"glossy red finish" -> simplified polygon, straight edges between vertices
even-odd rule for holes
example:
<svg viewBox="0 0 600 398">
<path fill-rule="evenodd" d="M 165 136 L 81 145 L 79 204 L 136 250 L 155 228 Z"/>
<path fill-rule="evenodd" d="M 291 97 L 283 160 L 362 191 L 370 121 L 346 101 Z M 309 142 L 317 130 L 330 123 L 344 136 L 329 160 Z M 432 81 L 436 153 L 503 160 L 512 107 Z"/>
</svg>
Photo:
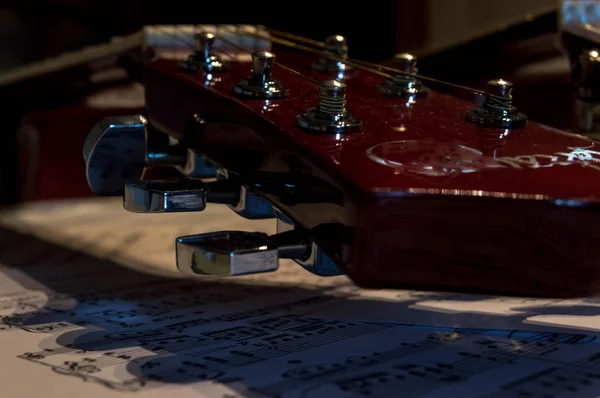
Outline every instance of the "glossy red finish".
<svg viewBox="0 0 600 398">
<path fill-rule="evenodd" d="M 307 132 L 296 125 L 296 117 L 317 103 L 317 87 L 310 81 L 276 66 L 273 74 L 291 90 L 288 98 L 270 101 L 241 99 L 231 94 L 232 85 L 250 73 L 248 64 L 233 63 L 207 84 L 206 76 L 178 71 L 175 61 L 158 59 L 148 66 L 147 104 L 150 121 L 164 131 L 181 137 L 193 113 L 247 127 L 253 133 L 224 135 L 221 142 L 203 138 L 198 148 L 225 167 L 233 166 L 242 176 L 275 168 L 273 156 L 301 159 L 302 173 L 318 177 L 343 193 L 341 202 L 329 207 L 312 202 L 288 205 L 275 192 L 261 192 L 300 226 L 313 232 L 313 237 L 356 283 L 364 286 L 466 291 L 541 296 L 580 296 L 600 291 L 600 248 L 596 232 L 586 227 L 598 221 L 597 203 L 600 198 L 600 151 L 592 140 L 531 122 L 519 130 L 486 129 L 465 121 L 465 112 L 475 105 L 435 91 L 408 104 L 406 99 L 382 96 L 375 89 L 385 78 L 362 69 L 345 81 L 348 86 L 347 107 L 363 124 L 360 133 L 339 136 Z M 313 57 L 277 52 L 278 61 L 316 79 L 332 78 L 310 70 Z M 261 142 L 262 166 L 240 167 L 232 157 L 244 155 L 250 137 Z M 352 229 L 350 242 L 336 243 L 330 232 L 318 233 L 320 227 L 334 225 Z M 288 158 L 286 167 L 278 169 L 296 175 Z"/>
</svg>

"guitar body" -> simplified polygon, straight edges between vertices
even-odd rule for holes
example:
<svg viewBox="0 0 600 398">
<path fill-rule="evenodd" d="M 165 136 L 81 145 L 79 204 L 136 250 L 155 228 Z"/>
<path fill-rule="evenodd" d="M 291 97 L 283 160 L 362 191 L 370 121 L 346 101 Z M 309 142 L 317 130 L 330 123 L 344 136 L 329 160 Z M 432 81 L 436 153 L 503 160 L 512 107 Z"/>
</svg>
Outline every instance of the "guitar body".
<svg viewBox="0 0 600 398">
<path fill-rule="evenodd" d="M 354 282 L 363 287 L 438 290 L 527 296 L 568 297 L 600 293 L 600 240 L 594 226 L 599 220 L 598 210 L 600 165 L 600 152 L 594 140 L 530 122 L 516 129 L 488 128 L 467 121 L 464 115 L 476 105 L 435 91 L 410 99 L 381 95 L 376 88 L 385 78 L 361 69 L 347 77 L 347 109 L 363 123 L 359 132 L 336 134 L 308 131 L 298 126 L 297 117 L 317 104 L 318 88 L 305 76 L 321 81 L 336 77 L 312 70 L 313 57 L 279 50 L 276 61 L 301 73 L 304 77 L 275 66 L 272 74 L 291 91 L 288 97 L 275 100 L 245 99 L 232 94 L 232 87 L 250 73 L 249 63 L 233 62 L 209 80 L 206 74 L 183 72 L 173 60 L 157 59 L 149 64 L 145 78 L 147 121 L 161 132 L 186 141 L 220 167 L 236 175 L 257 194 L 265 198 L 300 230 L 304 231 Z"/>
</svg>

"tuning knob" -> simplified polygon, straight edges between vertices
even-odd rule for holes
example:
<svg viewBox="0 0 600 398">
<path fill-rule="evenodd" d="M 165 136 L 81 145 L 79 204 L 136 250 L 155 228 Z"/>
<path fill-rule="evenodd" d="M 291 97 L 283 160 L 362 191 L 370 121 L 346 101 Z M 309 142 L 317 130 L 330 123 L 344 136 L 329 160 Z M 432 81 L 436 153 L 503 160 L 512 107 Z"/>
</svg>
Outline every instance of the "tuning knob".
<svg viewBox="0 0 600 398">
<path fill-rule="evenodd" d="M 181 272 L 193 275 L 230 276 L 270 272 L 278 270 L 280 258 L 305 258 L 310 255 L 311 245 L 309 240 L 303 238 L 301 234 L 294 230 L 272 236 L 257 232 L 231 231 L 224 231 L 177 238 L 176 242 L 177 266 Z"/>
<path fill-rule="evenodd" d="M 86 166 L 86 174 L 89 186 L 95 194 L 102 196 L 118 196 L 124 193 L 124 181 L 139 182 L 146 165 L 146 121 L 141 115 L 130 115 L 105 118 L 95 126 L 88 136 L 84 144 L 83 155 Z"/>
<path fill-rule="evenodd" d="M 233 205 L 238 203 L 240 198 L 240 185 L 231 180 L 221 180 L 205 183 L 200 180 L 182 180 L 178 181 L 145 181 L 125 184 L 123 207 L 128 211 L 138 213 L 159 213 L 204 211 L 207 203 L 217 203 Z"/>
<path fill-rule="evenodd" d="M 125 116 L 108 117 L 100 121 L 92 130 L 86 139 L 83 150 L 83 156 L 86 166 L 86 173 L 89 186 L 94 193 L 101 196 L 119 196 L 124 194 L 124 183 L 139 183 L 149 167 L 153 167 L 154 179 L 161 177 L 166 178 L 175 174 L 195 178 L 208 178 L 216 176 L 216 166 L 203 157 L 181 143 L 173 145 L 169 144 L 169 137 L 153 129 L 142 115 L 129 115 Z"/>
</svg>

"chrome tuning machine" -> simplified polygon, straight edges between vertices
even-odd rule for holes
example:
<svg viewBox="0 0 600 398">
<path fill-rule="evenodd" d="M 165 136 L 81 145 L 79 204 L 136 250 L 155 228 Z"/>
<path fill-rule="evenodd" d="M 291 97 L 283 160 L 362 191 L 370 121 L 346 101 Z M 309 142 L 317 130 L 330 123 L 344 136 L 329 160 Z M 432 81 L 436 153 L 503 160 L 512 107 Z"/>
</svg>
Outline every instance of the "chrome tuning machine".
<svg viewBox="0 0 600 398">
<path fill-rule="evenodd" d="M 519 112 L 512 102 L 513 98 L 512 95 L 513 83 L 502 79 L 495 79 L 487 83 L 488 90 L 483 97 L 483 101 L 477 108 L 470 110 L 466 113 L 466 120 L 484 127 L 493 128 L 516 129 L 524 126 L 527 122 L 527 116 Z"/>
<path fill-rule="evenodd" d="M 251 75 L 243 79 L 233 87 L 233 93 L 244 98 L 271 99 L 278 99 L 286 97 L 290 91 L 278 80 L 272 79 L 272 71 L 276 57 L 273 53 L 266 51 L 260 51 L 252 54 L 252 71 Z"/>
<path fill-rule="evenodd" d="M 342 77 L 347 73 L 353 72 L 356 68 L 344 62 L 348 57 L 349 51 L 346 38 L 340 35 L 334 35 L 327 37 L 324 46 L 324 55 L 316 61 L 312 66 L 313 69 L 320 72 L 336 73 L 342 75 Z"/>
<path fill-rule="evenodd" d="M 84 151 L 89 185 L 96 194 L 104 196 L 123 196 L 123 208 L 129 211 L 139 213 L 197 212 L 205 210 L 207 203 L 225 204 L 238 214 L 248 219 L 277 218 L 277 233 L 271 236 L 261 233 L 228 231 L 181 237 L 176 240 L 177 267 L 183 272 L 195 275 L 239 275 L 274 271 L 278 269 L 280 259 L 292 259 L 310 272 L 324 276 L 339 275 L 343 273 L 312 240 L 309 235 L 295 228 L 293 223 L 282 213 L 275 210 L 269 202 L 252 189 L 260 183 L 242 184 L 240 178 L 222 169 L 218 169 L 214 180 L 207 182 L 200 179 L 182 175 L 173 180 L 145 179 L 145 172 L 150 168 L 169 166 L 182 167 L 186 162 L 186 150 L 182 143 L 172 143 L 171 148 L 165 148 L 166 135 L 154 135 L 142 115 L 106 118 L 96 125 L 85 142 Z"/>
<path fill-rule="evenodd" d="M 231 180 L 225 180 L 206 182 L 192 179 L 188 180 L 164 181 L 150 181 L 130 182 L 125 184 L 123 206 L 128 211 L 138 213 L 160 213 L 204 211 L 207 203 L 217 203 L 233 205 L 239 203 L 239 185 Z"/>
<path fill-rule="evenodd" d="M 319 84 L 319 94 L 317 107 L 309 109 L 304 113 L 298 115 L 297 120 L 298 125 L 306 130 L 329 134 L 354 133 L 359 131 L 362 124 L 360 120 L 354 117 L 350 111 L 346 109 L 346 84 L 337 80 L 327 80 Z"/>
<path fill-rule="evenodd" d="M 194 36 L 195 44 L 194 53 L 190 55 L 187 59 L 181 62 L 180 66 L 183 70 L 191 72 L 198 72 L 213 73 L 222 71 L 225 67 L 225 65 L 220 56 L 213 51 L 215 40 L 215 34 L 210 32 L 202 32 Z"/>
<path fill-rule="evenodd" d="M 418 74 L 417 63 L 417 57 L 407 53 L 403 53 L 396 56 L 395 60 L 398 64 L 398 70 L 401 72 L 391 77 L 383 83 L 378 86 L 378 91 L 383 94 L 390 96 L 402 97 L 419 96 L 429 94 L 429 89 L 415 76 Z"/>
<path fill-rule="evenodd" d="M 166 135 L 156 132 L 141 115 L 131 115 L 105 118 L 96 125 L 87 137 L 84 147 L 83 156 L 85 161 L 88 183 L 92 191 L 99 196 L 123 196 L 125 209 L 132 212 L 145 213 L 155 213 L 193 211 L 203 211 L 207 203 L 216 203 L 227 204 L 230 208 L 241 216 L 250 219 L 262 219 L 275 217 L 271 204 L 260 196 L 252 192 L 251 188 L 240 183 L 238 178 L 225 170 L 219 169 L 202 155 L 187 147 L 184 142 L 175 142 Z M 200 179 L 215 179 L 218 181 L 204 182 Z"/>
<path fill-rule="evenodd" d="M 232 276 L 276 271 L 279 267 L 279 259 L 291 259 L 311 273 L 321 276 L 331 276 L 342 275 L 343 271 L 303 232 L 294 228 L 293 223 L 282 213 L 276 211 L 278 218 L 276 234 L 270 236 L 264 233 L 239 231 L 223 231 L 183 237 L 178 238 L 176 242 L 177 260 L 177 266 L 180 271 L 187 274 L 199 276 L 205 275 L 214 276 Z"/>
<path fill-rule="evenodd" d="M 176 242 L 177 260 L 177 267 L 181 272 L 194 275 L 231 276 L 276 271 L 279 267 L 279 259 L 287 258 L 298 259 L 304 259 L 309 257 L 311 252 L 311 243 L 295 231 L 291 231 L 271 236 L 258 232 L 232 231 L 223 231 L 178 238 Z"/>
<path fill-rule="evenodd" d="M 216 166 L 199 154 L 187 148 L 181 143 L 170 143 L 168 137 L 153 130 L 142 115 L 129 115 L 103 118 L 92 130 L 86 139 L 83 150 L 83 156 L 86 166 L 86 172 L 88 184 L 93 192 L 100 196 L 118 196 L 124 194 L 124 183 L 137 183 L 141 181 L 148 168 L 163 168 L 165 172 L 157 174 L 173 175 L 166 170 L 175 169 L 182 175 L 192 178 L 210 178 L 216 176 Z"/>
</svg>

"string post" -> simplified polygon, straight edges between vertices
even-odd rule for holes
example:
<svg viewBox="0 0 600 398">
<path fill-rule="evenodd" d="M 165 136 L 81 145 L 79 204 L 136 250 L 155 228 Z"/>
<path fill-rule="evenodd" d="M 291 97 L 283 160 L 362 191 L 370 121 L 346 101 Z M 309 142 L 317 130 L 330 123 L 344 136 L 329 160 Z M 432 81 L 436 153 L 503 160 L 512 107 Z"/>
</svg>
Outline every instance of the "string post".
<svg viewBox="0 0 600 398">
<path fill-rule="evenodd" d="M 317 107 L 309 109 L 308 111 L 298 116 L 297 120 L 300 127 L 311 131 L 334 134 L 349 133 L 354 133 L 359 131 L 361 126 L 361 121 L 353 116 L 346 108 L 346 92 L 347 88 L 344 82 L 333 79 L 321 82 L 318 87 L 319 91 Z"/>
<path fill-rule="evenodd" d="M 265 81 L 269 79 L 271 75 L 273 67 L 276 57 L 273 53 L 266 51 L 260 51 L 252 54 L 252 74 L 255 78 L 265 80 Z"/>
<path fill-rule="evenodd" d="M 575 95 L 574 118 L 574 128 L 577 133 L 597 138 L 600 130 L 600 49 L 596 48 L 583 50 L 578 59 L 574 64 L 572 77 Z"/>
<path fill-rule="evenodd" d="M 289 90 L 278 80 L 272 79 L 272 71 L 275 64 L 276 55 L 268 51 L 259 51 L 252 54 L 252 69 L 251 74 L 234 85 L 232 92 L 239 96 L 247 98 L 278 99 L 283 98 L 289 95 Z"/>
<path fill-rule="evenodd" d="M 348 48 L 347 41 L 345 37 L 340 35 L 332 35 L 327 38 L 325 42 L 324 48 L 328 51 L 342 58 L 347 58 L 348 54 Z"/>
<path fill-rule="evenodd" d="M 494 79 L 487 82 L 487 90 L 483 97 L 483 102 L 477 108 L 467 111 L 466 116 L 467 121 L 486 127 L 495 128 L 516 129 L 524 126 L 527 121 L 527 116 L 517 110 L 512 103 L 513 99 L 512 95 L 513 83 L 502 79 Z"/>
<path fill-rule="evenodd" d="M 312 66 L 313 69 L 320 72 L 335 73 L 342 76 L 354 70 L 354 67 L 349 65 L 344 62 L 348 57 L 349 50 L 346 38 L 340 35 L 333 35 L 326 38 L 324 45 L 324 51 L 321 58 L 316 61 Z M 338 76 L 338 80 L 342 80 L 342 78 Z"/>
<path fill-rule="evenodd" d="M 318 110 L 324 113 L 335 114 L 341 114 L 345 112 L 346 94 L 346 85 L 343 83 L 336 80 L 329 80 L 320 84 L 319 87 Z"/>
<path fill-rule="evenodd" d="M 223 70 L 225 66 L 220 56 L 216 54 L 213 50 L 216 38 L 215 33 L 204 31 L 194 35 L 194 52 L 184 61 L 180 62 L 180 67 L 186 71 L 193 72 L 197 72 L 201 71 L 208 74 L 218 72 Z"/>
<path fill-rule="evenodd" d="M 398 65 L 397 68 L 398 73 L 390 77 L 383 83 L 378 86 L 378 92 L 385 95 L 397 97 L 414 97 L 418 95 L 425 95 L 429 93 L 429 89 L 423 85 L 421 81 L 416 77 L 418 73 L 417 64 L 417 57 L 408 53 L 404 53 L 396 55 L 395 60 Z"/>
</svg>

